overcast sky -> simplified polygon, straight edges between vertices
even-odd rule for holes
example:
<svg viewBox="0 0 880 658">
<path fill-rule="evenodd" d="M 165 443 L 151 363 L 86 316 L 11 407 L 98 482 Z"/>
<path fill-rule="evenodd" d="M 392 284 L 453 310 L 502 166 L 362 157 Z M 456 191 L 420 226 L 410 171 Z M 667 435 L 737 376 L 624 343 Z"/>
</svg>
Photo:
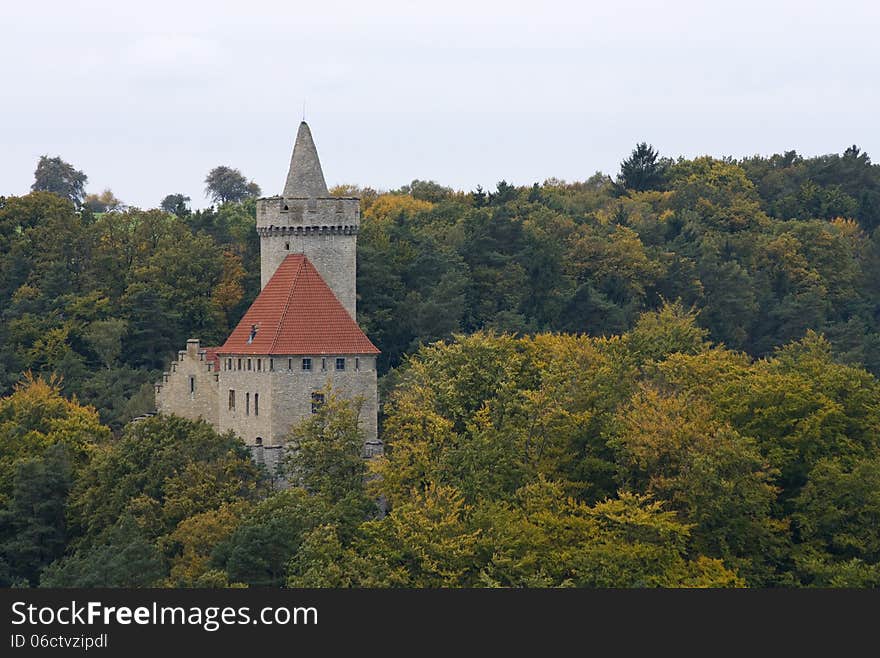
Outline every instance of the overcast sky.
<svg viewBox="0 0 880 658">
<path fill-rule="evenodd" d="M 203 179 L 219 163 L 239 168 L 269 195 L 281 191 L 303 101 L 329 185 L 346 182 L 388 189 L 420 177 L 462 189 L 491 188 L 500 179 L 522 185 L 552 177 L 581 181 L 597 170 L 613 174 L 636 141 L 647 140 L 668 156 L 768 154 L 794 148 L 805 155 L 839 152 L 855 142 L 880 162 L 880 3 L 849 1 L 606 1 L 404 2 L 269 1 L 0 1 L 0 195 L 27 193 L 40 154 L 59 155 L 88 174 L 90 193 L 109 187 L 127 204 L 152 208 L 169 192 L 191 195 L 195 207 L 206 206 Z"/>
</svg>

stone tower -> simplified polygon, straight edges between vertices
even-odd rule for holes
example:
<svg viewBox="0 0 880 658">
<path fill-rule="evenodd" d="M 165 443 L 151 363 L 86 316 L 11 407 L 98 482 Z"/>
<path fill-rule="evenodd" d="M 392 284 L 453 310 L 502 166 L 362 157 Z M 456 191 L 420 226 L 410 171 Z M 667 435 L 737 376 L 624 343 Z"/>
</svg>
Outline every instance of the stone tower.
<svg viewBox="0 0 880 658">
<path fill-rule="evenodd" d="M 315 145 L 308 125 L 303 121 L 299 127 L 284 188 L 280 196 L 262 198 L 257 201 L 257 228 L 261 244 L 261 287 L 264 288 L 285 258 L 291 254 L 304 254 L 315 267 L 351 317 L 356 319 L 356 243 L 359 224 L 359 199 L 352 197 L 332 197 L 328 192 Z"/>
<path fill-rule="evenodd" d="M 382 453 L 382 442 L 378 439 L 377 349 L 358 326 L 355 319 L 356 241 L 359 223 L 359 199 L 330 197 L 309 128 L 303 121 L 299 128 L 283 195 L 257 200 L 257 228 L 261 241 L 261 291 L 221 347 L 202 347 L 199 339 L 191 338 L 155 388 L 158 412 L 205 419 L 221 432 L 232 430 L 251 448 L 256 460 L 273 468 L 281 461 L 291 427 L 318 412 L 329 387 L 337 395 L 357 401 L 366 457 Z"/>
</svg>

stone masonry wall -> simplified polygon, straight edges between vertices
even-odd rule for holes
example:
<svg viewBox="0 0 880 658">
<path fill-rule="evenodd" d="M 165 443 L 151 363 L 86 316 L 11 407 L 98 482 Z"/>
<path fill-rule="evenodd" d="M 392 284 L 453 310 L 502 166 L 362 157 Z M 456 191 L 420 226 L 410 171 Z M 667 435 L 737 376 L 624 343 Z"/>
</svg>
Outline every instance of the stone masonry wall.
<svg viewBox="0 0 880 658">
<path fill-rule="evenodd" d="M 177 360 L 172 363 L 169 371 L 164 373 L 162 381 L 156 385 L 156 406 L 159 413 L 174 414 L 194 420 L 201 418 L 217 427 L 219 418 L 218 409 L 218 372 L 213 371 L 213 363 L 206 360 L 205 350 L 201 349 L 198 339 L 189 339 L 187 343 L 187 349 L 179 352 Z"/>
<path fill-rule="evenodd" d="M 249 445 L 256 445 L 258 437 L 264 447 L 282 446 L 291 427 L 311 414 L 312 393 L 319 391 L 329 383 L 335 393 L 345 399 L 363 398 L 360 419 L 366 441 L 377 441 L 377 415 L 378 409 L 376 359 L 374 355 L 311 355 L 312 371 L 302 370 L 303 355 L 273 356 L 270 369 L 269 357 L 226 355 L 221 358 L 219 393 L 219 431 L 233 430 Z M 346 358 L 346 369 L 340 372 L 335 369 L 337 357 Z M 235 410 L 229 408 L 229 390 L 235 390 Z M 259 415 L 254 415 L 254 394 L 259 394 Z M 257 358 L 261 359 L 261 370 L 256 370 Z M 247 370 L 247 359 L 251 359 L 251 370 Z M 245 406 L 248 398 L 250 402 L 249 414 Z M 238 370 L 238 359 L 242 360 L 242 369 Z M 233 370 L 227 369 L 231 358 Z M 322 360 L 326 368 L 322 370 Z"/>
</svg>

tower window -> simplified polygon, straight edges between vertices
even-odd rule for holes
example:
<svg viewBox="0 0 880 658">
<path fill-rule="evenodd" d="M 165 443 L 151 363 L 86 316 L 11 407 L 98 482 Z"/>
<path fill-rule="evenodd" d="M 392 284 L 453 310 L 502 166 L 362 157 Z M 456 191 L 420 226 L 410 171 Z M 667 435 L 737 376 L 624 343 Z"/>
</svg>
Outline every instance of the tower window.
<svg viewBox="0 0 880 658">
<path fill-rule="evenodd" d="M 291 243 L 287 242 L 285 244 L 285 250 L 290 250 L 290 244 Z"/>
<path fill-rule="evenodd" d="M 249 372 L 252 368 L 252 361 L 249 357 L 247 360 L 247 369 Z"/>
<path fill-rule="evenodd" d="M 305 371 L 311 371 L 312 369 L 312 362 L 311 358 L 303 358 L 302 361 L 302 370 Z"/>
<path fill-rule="evenodd" d="M 254 415 L 257 416 L 259 415 L 259 394 L 255 392 L 254 397 Z"/>
<path fill-rule="evenodd" d="M 190 394 L 193 395 L 195 391 L 195 378 L 194 376 L 190 376 L 189 378 Z"/>
<path fill-rule="evenodd" d="M 344 371 L 345 369 L 345 358 L 336 358 L 335 363 L 335 369 L 338 371 Z"/>
<path fill-rule="evenodd" d="M 324 404 L 325 398 L 323 393 L 313 392 L 311 396 L 311 411 L 313 414 L 318 412 L 321 406 Z"/>
<path fill-rule="evenodd" d="M 255 441 L 255 445 L 257 446 L 261 446 L 263 445 L 263 441 L 262 437 L 256 437 Z"/>
<path fill-rule="evenodd" d="M 235 390 L 230 389 L 228 395 L 228 407 L 229 411 L 235 411 L 236 402 L 235 401 Z"/>
<path fill-rule="evenodd" d="M 246 415 L 250 415 L 250 393 L 246 391 L 246 409 L 245 411 Z"/>
</svg>

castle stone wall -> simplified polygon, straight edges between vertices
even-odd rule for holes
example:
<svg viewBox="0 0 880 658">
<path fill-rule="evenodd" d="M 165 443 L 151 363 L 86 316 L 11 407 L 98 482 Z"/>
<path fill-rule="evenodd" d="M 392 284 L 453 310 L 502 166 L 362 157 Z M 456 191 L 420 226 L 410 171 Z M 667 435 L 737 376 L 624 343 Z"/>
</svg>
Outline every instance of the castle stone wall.
<svg viewBox="0 0 880 658">
<path fill-rule="evenodd" d="M 341 398 L 352 400 L 360 397 L 361 405 L 359 419 L 366 441 L 375 441 L 377 437 L 377 418 L 378 406 L 376 360 L 375 356 L 337 355 L 312 356 L 313 371 L 309 372 L 301 370 L 301 357 L 293 357 L 293 370 L 275 373 L 275 404 L 273 408 L 273 426 L 280 430 L 279 440 L 283 440 L 291 426 L 311 414 L 312 394 L 329 385 L 333 393 Z M 335 359 L 343 356 L 346 360 L 346 371 L 335 371 Z M 354 366 L 356 357 L 360 363 L 356 371 Z M 326 370 L 321 369 L 322 358 L 326 364 Z"/>
<path fill-rule="evenodd" d="M 217 427 L 219 418 L 218 409 L 218 372 L 214 371 L 212 362 L 207 360 L 205 350 L 200 348 L 198 339 L 189 339 L 187 343 L 187 349 L 179 352 L 178 357 L 170 366 L 170 370 L 164 373 L 162 381 L 156 385 L 156 406 L 159 413 L 174 414 L 194 420 L 201 418 Z"/>
<path fill-rule="evenodd" d="M 312 393 L 317 392 L 329 384 L 334 393 L 345 399 L 363 398 L 360 419 L 366 441 L 375 441 L 377 437 L 377 415 L 378 409 L 376 359 L 374 355 L 311 355 L 313 370 L 305 372 L 302 368 L 303 355 L 278 356 L 266 357 L 222 355 L 219 383 L 219 431 L 233 430 L 249 445 L 254 446 L 259 443 L 266 448 L 284 445 L 291 426 L 301 421 L 312 413 Z M 346 358 L 346 371 L 335 371 L 336 357 Z M 235 390 L 235 409 L 229 409 L 230 390 Z M 254 395 L 259 393 L 259 415 L 255 414 Z M 247 359 L 251 359 L 251 370 L 247 370 Z M 256 370 L 259 357 L 261 370 Z M 228 369 L 231 358 L 233 369 Z M 327 369 L 322 371 L 322 361 Z M 238 369 L 240 358 L 242 369 Z"/>
</svg>

